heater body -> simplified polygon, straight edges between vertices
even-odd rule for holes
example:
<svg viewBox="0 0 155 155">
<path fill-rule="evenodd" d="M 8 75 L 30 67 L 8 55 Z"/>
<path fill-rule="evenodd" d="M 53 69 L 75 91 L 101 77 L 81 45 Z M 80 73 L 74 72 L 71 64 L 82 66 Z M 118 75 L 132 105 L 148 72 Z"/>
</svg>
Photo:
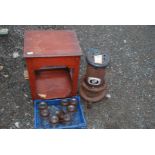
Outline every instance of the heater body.
<svg viewBox="0 0 155 155">
<path fill-rule="evenodd" d="M 88 105 L 91 105 L 91 103 L 100 101 L 101 100 L 105 97 L 107 88 L 107 84 L 105 82 L 105 69 L 107 66 L 110 60 L 109 55 L 107 52 L 102 54 L 98 54 L 96 51 L 98 50 L 94 50 L 92 51 L 86 55 L 87 65 L 86 73 L 82 79 L 81 81 L 80 90 L 80 94 L 82 98 L 86 101 L 87 101 Z"/>
</svg>

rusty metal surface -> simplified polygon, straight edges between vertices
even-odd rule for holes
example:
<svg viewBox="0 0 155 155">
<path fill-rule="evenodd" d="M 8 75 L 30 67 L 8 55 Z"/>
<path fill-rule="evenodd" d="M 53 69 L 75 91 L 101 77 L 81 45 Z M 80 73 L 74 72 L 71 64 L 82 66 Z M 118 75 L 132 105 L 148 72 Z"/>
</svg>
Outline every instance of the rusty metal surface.
<svg viewBox="0 0 155 155">
<path fill-rule="evenodd" d="M 32 30 L 34 31 L 27 31 L 25 32 L 24 43 L 24 57 L 46 57 L 71 56 L 77 56 L 82 55 L 82 52 L 77 39 L 76 33 L 73 31 L 60 30 L 52 31 L 40 30 L 42 31 L 36 30 Z"/>
<path fill-rule="evenodd" d="M 80 94 L 83 99 L 88 102 L 97 102 L 101 100 L 105 97 L 107 90 L 107 86 L 108 85 L 104 84 L 99 87 L 97 87 L 95 88 L 90 86 L 86 83 L 85 82 L 83 79 L 80 87 Z"/>
<path fill-rule="evenodd" d="M 110 59 L 108 54 L 106 54 L 106 57 L 109 59 L 106 61 L 106 65 L 103 66 L 103 64 L 99 65 L 100 66 L 96 65 L 93 61 L 94 61 L 93 55 L 91 55 L 92 60 L 91 58 L 90 60 L 90 55 L 87 55 L 86 58 L 88 64 L 87 65 L 86 73 L 84 77 L 82 78 L 80 88 L 80 94 L 82 98 L 90 104 L 90 103 L 97 102 L 101 100 L 105 97 L 107 88 L 107 84 L 106 84 L 104 79 L 105 75 L 105 69 L 108 64 Z M 103 56 L 105 55 L 104 53 Z M 88 58 L 89 56 L 89 60 Z"/>
<path fill-rule="evenodd" d="M 98 93 L 94 93 L 87 91 L 82 87 L 80 87 L 80 94 L 83 99 L 89 103 L 93 103 L 101 101 L 105 96 L 106 94 L 106 89 L 103 91 Z"/>
<path fill-rule="evenodd" d="M 93 85 L 93 87 L 86 83 L 84 79 L 83 79 L 81 83 L 81 86 L 87 90 L 87 91 L 94 92 L 94 93 L 99 92 L 105 90 L 107 86 L 106 83 L 103 83 L 102 85 L 95 87 Z"/>
<path fill-rule="evenodd" d="M 85 82 L 89 85 L 91 84 L 89 84 L 87 79 L 89 78 L 87 77 L 95 77 L 101 79 L 101 83 L 102 85 L 105 81 L 104 82 L 105 70 L 104 68 L 99 68 L 91 66 L 93 65 L 88 64 L 87 66 L 85 78 Z M 94 86 L 97 87 L 99 86 Z"/>
</svg>

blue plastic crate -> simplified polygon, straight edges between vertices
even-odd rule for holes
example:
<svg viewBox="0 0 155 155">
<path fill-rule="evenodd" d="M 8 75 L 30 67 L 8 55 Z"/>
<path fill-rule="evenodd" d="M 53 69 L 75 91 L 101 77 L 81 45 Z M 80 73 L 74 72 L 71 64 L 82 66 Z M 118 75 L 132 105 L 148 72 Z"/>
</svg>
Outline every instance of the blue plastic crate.
<svg viewBox="0 0 155 155">
<path fill-rule="evenodd" d="M 80 101 L 80 97 L 78 96 L 73 96 L 77 99 L 78 103 L 77 106 L 77 111 L 72 114 L 72 120 L 71 122 L 63 123 L 62 123 L 57 124 L 53 127 L 47 120 L 45 124 L 45 122 L 40 116 L 38 107 L 39 103 L 39 102 L 44 101 L 49 105 L 47 106 L 53 105 L 58 108 L 62 108 L 61 104 L 60 106 L 61 99 L 45 100 L 34 100 L 34 128 L 39 129 L 54 129 L 52 128 L 57 129 L 75 129 L 86 128 L 87 126 L 83 111 L 82 103 Z M 69 99 L 68 97 L 67 99 Z"/>
</svg>

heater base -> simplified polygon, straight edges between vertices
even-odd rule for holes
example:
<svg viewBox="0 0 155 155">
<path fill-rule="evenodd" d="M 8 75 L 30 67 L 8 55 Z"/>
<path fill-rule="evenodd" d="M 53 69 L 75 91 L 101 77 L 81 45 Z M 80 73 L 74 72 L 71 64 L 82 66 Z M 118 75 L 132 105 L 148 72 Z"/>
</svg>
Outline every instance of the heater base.
<svg viewBox="0 0 155 155">
<path fill-rule="evenodd" d="M 81 84 L 80 89 L 80 94 L 81 96 L 85 101 L 93 103 L 94 102 L 98 102 L 104 98 L 106 94 L 107 86 L 106 84 L 102 85 L 100 86 L 102 87 L 94 88 L 96 87 L 91 87 L 88 85 L 83 81 Z"/>
</svg>

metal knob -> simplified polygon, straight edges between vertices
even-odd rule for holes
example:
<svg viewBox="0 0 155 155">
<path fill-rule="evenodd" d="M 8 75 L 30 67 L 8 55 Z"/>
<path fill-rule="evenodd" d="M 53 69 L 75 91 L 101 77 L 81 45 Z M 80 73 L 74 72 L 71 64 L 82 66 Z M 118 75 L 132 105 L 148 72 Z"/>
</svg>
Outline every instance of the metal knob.
<svg viewBox="0 0 155 155">
<path fill-rule="evenodd" d="M 67 110 L 70 112 L 75 112 L 76 110 L 76 106 L 74 105 L 69 105 L 68 107 L 67 105 Z"/>
<path fill-rule="evenodd" d="M 48 115 L 50 114 L 48 109 L 44 109 L 40 111 L 40 115 L 45 118 L 46 117 L 50 116 Z"/>
<path fill-rule="evenodd" d="M 48 104 L 47 103 L 42 101 L 42 102 L 39 103 L 39 108 L 40 110 L 47 109 L 48 108 Z"/>
<path fill-rule="evenodd" d="M 77 99 L 75 98 L 71 98 L 70 103 L 72 105 L 77 106 Z"/>
<path fill-rule="evenodd" d="M 59 120 L 58 116 L 54 115 L 55 116 L 51 116 L 50 119 L 50 123 L 52 124 L 56 124 L 60 121 Z"/>
<path fill-rule="evenodd" d="M 65 114 L 63 119 L 64 119 L 65 122 L 67 122 L 71 121 L 71 115 L 67 113 L 68 114 Z"/>
<path fill-rule="evenodd" d="M 62 101 L 61 99 L 61 105 L 64 106 L 68 106 L 69 104 L 68 100 L 67 99 L 63 99 Z"/>
</svg>

